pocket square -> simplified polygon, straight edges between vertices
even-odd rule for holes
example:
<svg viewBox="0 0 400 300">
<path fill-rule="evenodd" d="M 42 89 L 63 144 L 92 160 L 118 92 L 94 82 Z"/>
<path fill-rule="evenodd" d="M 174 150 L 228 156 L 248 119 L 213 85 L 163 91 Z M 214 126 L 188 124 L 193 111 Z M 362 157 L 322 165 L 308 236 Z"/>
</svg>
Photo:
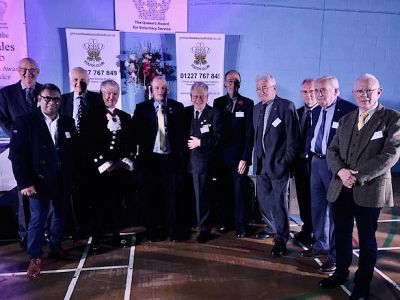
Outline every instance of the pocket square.
<svg viewBox="0 0 400 300">
<path fill-rule="evenodd" d="M 382 138 L 383 136 L 383 132 L 381 131 L 376 131 L 375 133 L 374 131 L 373 137 L 372 135 L 371 141 L 377 139 Z"/>
</svg>

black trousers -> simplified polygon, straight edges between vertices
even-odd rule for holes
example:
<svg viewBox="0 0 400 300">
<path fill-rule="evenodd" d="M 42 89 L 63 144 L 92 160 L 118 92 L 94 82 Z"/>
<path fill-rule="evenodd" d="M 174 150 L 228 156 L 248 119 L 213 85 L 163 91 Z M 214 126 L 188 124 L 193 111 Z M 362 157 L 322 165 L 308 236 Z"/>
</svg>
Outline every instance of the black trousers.
<svg viewBox="0 0 400 300">
<path fill-rule="evenodd" d="M 301 220 L 303 221 L 302 232 L 307 235 L 311 235 L 313 231 L 312 225 L 311 206 L 311 191 L 310 187 L 311 169 L 311 159 L 305 158 L 298 158 L 296 165 L 295 174 L 295 181 L 297 197 L 300 214 Z"/>
<path fill-rule="evenodd" d="M 336 256 L 336 262 L 337 268 L 336 273 L 342 274 L 347 273 L 352 261 L 352 237 L 354 222 L 355 218 L 358 232 L 359 242 L 359 252 L 358 269 L 355 274 L 354 280 L 355 288 L 365 294 L 369 293 L 370 282 L 372 279 L 377 256 L 377 244 L 375 235 L 377 228 L 377 222 L 381 208 L 361 207 L 354 202 L 352 189 L 348 189 L 344 187 L 337 201 L 333 203 L 333 218 L 335 226 Z"/>
</svg>

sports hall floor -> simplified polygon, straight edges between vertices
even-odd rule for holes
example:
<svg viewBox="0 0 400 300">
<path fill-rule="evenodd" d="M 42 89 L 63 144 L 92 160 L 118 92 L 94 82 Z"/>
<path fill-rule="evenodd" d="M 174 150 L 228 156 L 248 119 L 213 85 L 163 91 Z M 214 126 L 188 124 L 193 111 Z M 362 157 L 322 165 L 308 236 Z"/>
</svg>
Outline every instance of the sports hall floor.
<svg viewBox="0 0 400 300">
<path fill-rule="evenodd" d="M 88 252 L 90 240 L 66 241 L 63 246 L 70 250 L 77 259 L 70 261 L 60 261 L 45 260 L 42 274 L 36 279 L 27 279 L 26 272 L 28 257 L 20 248 L 16 241 L 0 241 L 0 299 L 155 299 L 255 299 L 284 299 L 288 300 L 313 299 L 348 299 L 358 255 L 356 234 L 354 238 L 353 265 L 351 276 L 346 284 L 334 290 L 323 290 L 318 287 L 318 281 L 327 276 L 317 272 L 318 260 L 299 258 L 301 247 L 292 240 L 288 241 L 288 254 L 281 258 L 272 258 L 270 252 L 273 243 L 271 239 L 261 241 L 251 237 L 237 240 L 233 232 L 221 236 L 216 233 L 214 239 L 204 244 L 195 243 L 195 233 L 190 241 L 182 242 L 170 242 L 166 241 L 155 243 L 140 241 L 140 232 L 144 229 L 135 227 L 124 230 L 128 237 L 132 237 L 133 242 L 130 247 L 119 249 L 109 248 L 101 254 L 93 255 Z M 371 286 L 371 299 L 391 300 L 400 298 L 400 176 L 395 176 L 394 180 L 396 208 L 384 208 L 381 213 L 377 235 L 379 251 L 374 277 Z M 300 230 L 300 226 L 291 220 L 291 228 L 293 232 Z M 292 215 L 297 215 L 296 201 L 292 201 Z M 254 232 L 259 228 L 253 227 Z"/>
</svg>

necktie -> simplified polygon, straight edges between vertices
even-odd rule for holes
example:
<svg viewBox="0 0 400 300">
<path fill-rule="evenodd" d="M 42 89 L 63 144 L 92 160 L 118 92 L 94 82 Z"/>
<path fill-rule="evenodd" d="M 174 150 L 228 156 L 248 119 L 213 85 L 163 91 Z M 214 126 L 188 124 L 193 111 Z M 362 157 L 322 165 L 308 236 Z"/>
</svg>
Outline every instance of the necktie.
<svg viewBox="0 0 400 300">
<path fill-rule="evenodd" d="M 325 110 L 323 110 L 322 122 L 321 123 L 317 136 L 315 146 L 315 153 L 320 154 L 322 154 L 322 142 L 324 135 L 325 125 L 326 119 L 326 115 L 327 111 Z"/>
<path fill-rule="evenodd" d="M 84 106 L 83 102 L 83 98 L 81 97 L 77 97 L 77 98 L 79 101 L 79 103 L 77 115 L 77 120 L 76 125 L 77 123 L 77 130 L 79 134 L 80 132 L 80 125 L 82 117 L 83 111 L 84 110 L 83 107 Z"/>
<path fill-rule="evenodd" d="M 162 105 L 161 102 L 158 106 L 157 114 L 158 124 L 158 128 L 160 140 L 160 150 L 164 152 L 166 151 L 166 147 L 165 130 L 165 125 L 164 116 L 162 110 Z"/>
<path fill-rule="evenodd" d="M 236 98 L 235 97 L 231 99 L 232 98 L 228 97 L 228 101 L 226 107 L 227 111 L 231 113 L 233 112 L 235 103 L 236 102 Z"/>
<path fill-rule="evenodd" d="M 263 138 L 264 122 L 264 118 L 267 105 L 268 104 L 263 104 L 262 107 L 261 111 L 259 115 L 257 124 L 256 141 L 256 147 L 255 149 L 256 155 L 259 159 L 260 158 L 262 157 L 263 147 Z"/>
<path fill-rule="evenodd" d="M 25 96 L 26 102 L 28 105 L 29 109 L 33 108 L 33 90 L 32 88 L 29 88 L 25 89 L 26 94 Z"/>
<path fill-rule="evenodd" d="M 358 130 L 361 130 L 364 126 L 366 122 L 365 123 L 367 116 L 368 118 L 368 112 L 364 112 L 360 114 L 359 117 L 357 127 L 358 125 Z"/>
<path fill-rule="evenodd" d="M 302 140 L 301 140 L 304 151 L 304 155 L 307 155 L 309 150 L 307 146 L 308 140 L 309 135 L 310 137 L 311 120 L 312 116 L 312 112 L 311 110 L 307 110 L 306 115 L 302 129 L 301 136 Z"/>
</svg>

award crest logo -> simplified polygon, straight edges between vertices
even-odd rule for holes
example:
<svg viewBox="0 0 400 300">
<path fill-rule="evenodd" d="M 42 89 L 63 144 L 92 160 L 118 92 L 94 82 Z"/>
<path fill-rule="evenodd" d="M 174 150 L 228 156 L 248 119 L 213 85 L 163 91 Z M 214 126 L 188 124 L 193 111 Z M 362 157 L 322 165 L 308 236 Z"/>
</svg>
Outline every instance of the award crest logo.
<svg viewBox="0 0 400 300">
<path fill-rule="evenodd" d="M 83 44 L 83 48 L 87 51 L 87 57 L 84 61 L 88 66 L 95 67 L 99 67 L 104 65 L 105 64 L 100 55 L 102 49 L 104 49 L 104 45 L 103 44 L 98 42 L 97 39 L 90 39 L 89 42 Z"/>
<path fill-rule="evenodd" d="M 141 19 L 148 20 L 165 20 L 165 15 L 169 8 L 169 3 L 170 5 L 171 0 L 133 0 L 134 3 L 137 10 L 139 14 L 139 18 Z"/>
<path fill-rule="evenodd" d="M 5 1 L 0 1 L 0 22 L 3 22 L 3 18 L 5 13 L 6 13 L 8 5 L 7 4 Z"/>
<path fill-rule="evenodd" d="M 198 42 L 194 47 L 190 48 L 190 50 L 194 55 L 194 60 L 191 66 L 195 69 L 198 70 L 207 70 L 210 66 L 207 61 L 207 54 L 212 50 L 202 42 Z"/>
</svg>

